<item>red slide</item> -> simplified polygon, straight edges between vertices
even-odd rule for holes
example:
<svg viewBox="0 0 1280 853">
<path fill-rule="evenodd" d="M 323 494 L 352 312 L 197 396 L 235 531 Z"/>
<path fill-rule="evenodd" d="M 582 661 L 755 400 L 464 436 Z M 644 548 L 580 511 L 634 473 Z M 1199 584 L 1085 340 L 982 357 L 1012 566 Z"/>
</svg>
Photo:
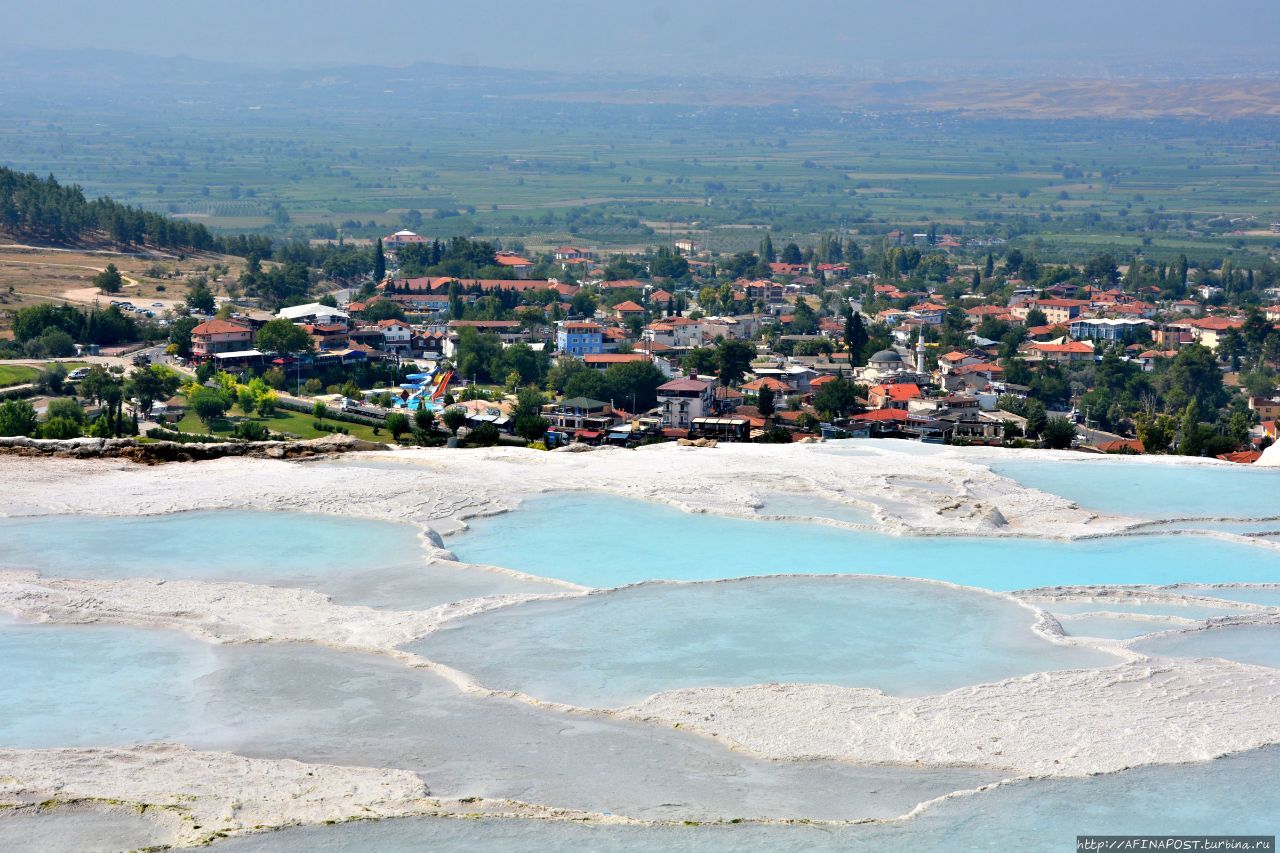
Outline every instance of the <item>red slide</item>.
<svg viewBox="0 0 1280 853">
<path fill-rule="evenodd" d="M 446 371 L 441 377 L 435 389 L 431 394 L 430 399 L 432 402 L 436 402 L 444 396 L 451 381 L 454 375 L 452 371 Z"/>
</svg>

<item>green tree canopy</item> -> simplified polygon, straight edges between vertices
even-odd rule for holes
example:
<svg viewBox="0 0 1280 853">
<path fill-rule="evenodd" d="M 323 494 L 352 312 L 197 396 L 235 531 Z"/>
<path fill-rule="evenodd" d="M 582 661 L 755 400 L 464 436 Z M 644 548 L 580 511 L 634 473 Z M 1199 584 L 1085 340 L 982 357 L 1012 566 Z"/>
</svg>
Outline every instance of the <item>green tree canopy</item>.
<svg viewBox="0 0 1280 853">
<path fill-rule="evenodd" d="M 94 276 L 93 281 L 94 285 L 105 294 L 114 294 L 119 293 L 123 286 L 123 278 L 117 267 L 113 263 L 109 263 L 103 271 Z"/>
<path fill-rule="evenodd" d="M 716 367 L 720 383 L 727 387 L 736 385 L 740 383 L 749 369 L 756 354 L 755 347 L 746 341 L 726 338 L 719 342 L 716 349 Z"/>
<path fill-rule="evenodd" d="M 7 400 L 0 404 L 0 436 L 29 436 L 35 433 L 37 428 L 37 417 L 33 406 L 27 400 Z"/>
<path fill-rule="evenodd" d="M 831 418 L 844 417 L 858 405 L 858 398 L 865 394 L 865 389 L 858 385 L 842 378 L 837 378 L 822 385 L 814 396 L 813 405 L 816 410 Z"/>
<path fill-rule="evenodd" d="M 304 329 L 283 318 L 279 318 L 268 321 L 258 332 L 256 339 L 257 348 L 263 351 L 281 354 L 293 354 L 312 351 L 314 345 L 311 338 Z"/>
<path fill-rule="evenodd" d="M 219 388 L 213 388 L 202 386 L 196 386 L 188 395 L 187 403 L 190 408 L 205 425 L 207 430 L 211 428 L 213 422 L 223 417 L 229 409 L 231 404 L 226 394 Z"/>
</svg>

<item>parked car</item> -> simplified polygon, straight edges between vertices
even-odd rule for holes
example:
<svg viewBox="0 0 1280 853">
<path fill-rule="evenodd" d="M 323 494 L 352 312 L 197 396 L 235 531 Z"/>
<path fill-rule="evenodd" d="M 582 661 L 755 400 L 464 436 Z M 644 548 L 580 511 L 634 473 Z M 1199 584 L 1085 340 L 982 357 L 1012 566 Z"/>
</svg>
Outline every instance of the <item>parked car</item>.
<svg viewBox="0 0 1280 853">
<path fill-rule="evenodd" d="M 145 354 L 138 354 L 132 359 L 132 363 L 136 366 L 145 366 L 151 364 L 151 358 Z"/>
<path fill-rule="evenodd" d="M 85 378 L 90 373 L 90 369 L 86 367 L 82 367 L 80 368 L 76 368 L 67 375 L 67 380 L 79 380 Z"/>
</svg>

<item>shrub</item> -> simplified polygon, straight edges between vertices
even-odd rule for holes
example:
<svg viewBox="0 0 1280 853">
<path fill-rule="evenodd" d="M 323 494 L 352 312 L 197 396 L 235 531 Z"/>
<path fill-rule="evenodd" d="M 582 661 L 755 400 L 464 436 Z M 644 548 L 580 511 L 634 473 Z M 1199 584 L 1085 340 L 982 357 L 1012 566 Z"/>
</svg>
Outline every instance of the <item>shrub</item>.
<svg viewBox="0 0 1280 853">
<path fill-rule="evenodd" d="M 69 439 L 79 437 L 81 433 L 81 423 L 75 420 L 65 417 L 51 417 L 40 428 L 39 433 L 41 438 L 52 439 Z"/>
<path fill-rule="evenodd" d="M 791 433 L 787 430 L 781 427 L 775 427 L 765 432 L 757 441 L 760 443 L 769 443 L 784 444 L 791 443 Z"/>
<path fill-rule="evenodd" d="M 387 427 L 393 436 L 394 440 L 398 441 L 403 434 L 409 431 L 410 427 L 408 419 L 403 413 L 396 412 L 388 415 L 387 420 Z"/>
<path fill-rule="evenodd" d="M 85 413 L 82 407 L 76 400 L 69 398 L 57 398 L 49 402 L 46 412 L 46 418 L 51 421 L 56 418 L 64 418 L 81 425 L 85 419 Z"/>
<path fill-rule="evenodd" d="M 269 429 L 264 425 L 255 421 L 241 421 L 232 432 L 232 437 L 247 441 L 266 441 L 269 437 Z"/>
<path fill-rule="evenodd" d="M 37 430 L 37 417 L 33 406 L 26 400 L 8 400 L 0 404 L 0 436 L 30 436 Z"/>
<path fill-rule="evenodd" d="M 471 431 L 467 438 L 468 443 L 478 446 L 492 446 L 498 443 L 501 437 L 499 430 L 491 423 L 485 423 L 481 424 Z"/>
</svg>

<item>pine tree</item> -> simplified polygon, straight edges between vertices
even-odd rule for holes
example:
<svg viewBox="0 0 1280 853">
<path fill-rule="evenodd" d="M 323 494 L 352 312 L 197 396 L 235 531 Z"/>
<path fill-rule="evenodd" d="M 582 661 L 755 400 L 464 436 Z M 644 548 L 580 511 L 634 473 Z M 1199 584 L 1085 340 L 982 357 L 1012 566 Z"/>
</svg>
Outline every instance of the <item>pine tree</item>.
<svg viewBox="0 0 1280 853">
<path fill-rule="evenodd" d="M 981 285 L 981 271 L 975 268 L 972 280 L 972 290 L 977 293 Z"/>
</svg>

